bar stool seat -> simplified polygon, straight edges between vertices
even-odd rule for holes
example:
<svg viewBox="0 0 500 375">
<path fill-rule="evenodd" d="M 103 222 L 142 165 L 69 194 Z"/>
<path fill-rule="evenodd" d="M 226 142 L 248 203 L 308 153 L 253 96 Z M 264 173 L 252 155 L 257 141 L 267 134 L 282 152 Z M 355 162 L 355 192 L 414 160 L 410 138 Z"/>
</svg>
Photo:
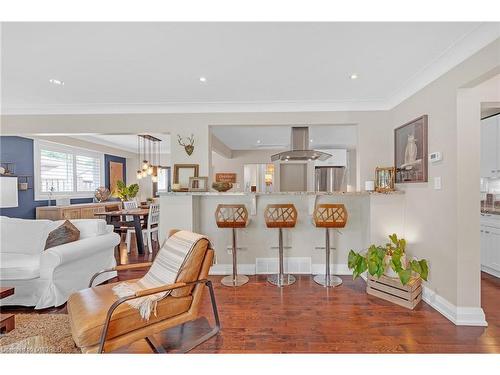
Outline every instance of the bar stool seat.
<svg viewBox="0 0 500 375">
<path fill-rule="evenodd" d="M 295 206 L 292 204 L 267 204 L 264 214 L 267 228 L 279 228 L 279 273 L 272 275 L 267 278 L 267 281 L 273 285 L 281 287 L 293 284 L 296 280 L 294 276 L 289 274 L 285 274 L 283 264 L 284 259 L 283 248 L 283 228 L 291 228 L 295 227 L 297 220 L 297 212 Z"/>
<path fill-rule="evenodd" d="M 225 276 L 220 283 L 226 286 L 238 287 L 247 283 L 250 279 L 245 275 L 238 275 L 237 270 L 237 250 L 236 229 L 241 228 L 245 228 L 249 223 L 248 212 L 245 206 L 240 204 L 236 205 L 226 204 L 219 204 L 216 209 L 215 214 L 216 223 L 219 228 L 232 228 L 232 256 L 233 264 L 232 275 Z"/>
<path fill-rule="evenodd" d="M 348 215 L 345 206 L 342 204 L 317 204 L 313 213 L 313 224 L 319 228 L 325 228 L 326 235 L 325 240 L 326 259 L 325 270 L 325 275 L 317 275 L 313 278 L 315 282 L 326 287 L 334 287 L 342 284 L 342 278 L 330 274 L 330 228 L 344 228 L 347 222 Z"/>
</svg>

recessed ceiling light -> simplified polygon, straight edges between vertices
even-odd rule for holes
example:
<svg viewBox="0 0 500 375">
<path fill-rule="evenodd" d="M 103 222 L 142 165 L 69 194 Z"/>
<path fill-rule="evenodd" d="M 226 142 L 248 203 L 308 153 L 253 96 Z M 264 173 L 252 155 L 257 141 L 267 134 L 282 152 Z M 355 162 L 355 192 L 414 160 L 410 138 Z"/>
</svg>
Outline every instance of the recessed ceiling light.
<svg viewBox="0 0 500 375">
<path fill-rule="evenodd" d="M 65 84 L 64 81 L 56 79 L 49 79 L 49 82 L 55 85 L 63 85 Z"/>
<path fill-rule="evenodd" d="M 261 140 L 257 140 L 257 144 L 260 144 L 261 142 Z"/>
<path fill-rule="evenodd" d="M 205 77 L 200 77 L 199 80 L 201 83 L 206 83 L 207 82 L 207 78 Z"/>
<path fill-rule="evenodd" d="M 350 75 L 350 79 L 353 80 L 357 79 L 358 77 L 359 76 L 355 73 L 354 73 Z"/>
<path fill-rule="evenodd" d="M 313 139 L 310 139 L 311 144 L 313 141 Z"/>
</svg>

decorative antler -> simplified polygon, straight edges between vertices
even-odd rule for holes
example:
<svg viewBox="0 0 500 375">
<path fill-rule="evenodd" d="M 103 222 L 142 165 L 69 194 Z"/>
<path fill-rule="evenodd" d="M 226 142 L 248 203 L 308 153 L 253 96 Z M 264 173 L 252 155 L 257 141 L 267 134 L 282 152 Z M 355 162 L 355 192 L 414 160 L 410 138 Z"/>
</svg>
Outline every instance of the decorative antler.
<svg viewBox="0 0 500 375">
<path fill-rule="evenodd" d="M 186 153 L 189 155 L 191 155 L 194 149 L 194 142 L 195 144 L 194 136 L 192 133 L 190 137 L 187 137 L 187 141 L 190 143 L 186 143 L 182 137 L 178 134 L 178 143 L 185 148 Z"/>
<path fill-rule="evenodd" d="M 178 141 L 179 145 L 184 146 L 184 147 L 188 146 L 188 144 L 184 143 L 184 138 L 182 138 L 178 133 Z M 192 134 L 191 133 L 191 137 L 187 137 L 187 140 L 191 146 L 193 146 L 195 141 L 194 139 L 194 135 Z"/>
</svg>

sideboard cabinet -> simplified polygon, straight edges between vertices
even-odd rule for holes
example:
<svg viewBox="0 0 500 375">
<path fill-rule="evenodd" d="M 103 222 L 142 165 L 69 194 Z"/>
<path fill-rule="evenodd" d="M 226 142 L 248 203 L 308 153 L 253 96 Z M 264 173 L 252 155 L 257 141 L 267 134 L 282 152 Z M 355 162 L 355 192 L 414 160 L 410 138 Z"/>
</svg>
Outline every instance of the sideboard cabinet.
<svg viewBox="0 0 500 375">
<path fill-rule="evenodd" d="M 105 206 L 116 206 L 117 204 L 121 207 L 121 202 L 117 201 L 111 201 L 111 202 L 80 204 L 67 205 L 65 206 L 45 206 L 36 208 L 36 219 L 62 220 L 63 219 L 91 219 L 96 218 L 95 213 L 105 212 Z"/>
</svg>

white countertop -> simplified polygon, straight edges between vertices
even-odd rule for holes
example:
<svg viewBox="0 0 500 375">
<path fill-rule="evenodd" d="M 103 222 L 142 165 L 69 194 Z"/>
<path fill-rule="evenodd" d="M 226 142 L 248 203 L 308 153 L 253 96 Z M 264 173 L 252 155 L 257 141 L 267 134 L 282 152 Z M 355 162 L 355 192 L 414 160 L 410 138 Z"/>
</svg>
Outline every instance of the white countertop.
<svg viewBox="0 0 500 375">
<path fill-rule="evenodd" d="M 312 191 L 296 192 L 258 192 L 254 193 L 250 192 L 225 192 L 210 191 L 206 192 L 159 192 L 159 196 L 177 196 L 181 195 L 206 196 L 248 196 L 271 195 L 288 195 L 311 196 L 316 196 L 329 195 L 336 196 L 340 195 L 345 196 L 359 196 L 382 195 L 395 195 L 404 194 L 404 191 L 394 191 L 385 193 L 371 192 L 362 191 L 356 192 L 316 192 Z"/>
</svg>

